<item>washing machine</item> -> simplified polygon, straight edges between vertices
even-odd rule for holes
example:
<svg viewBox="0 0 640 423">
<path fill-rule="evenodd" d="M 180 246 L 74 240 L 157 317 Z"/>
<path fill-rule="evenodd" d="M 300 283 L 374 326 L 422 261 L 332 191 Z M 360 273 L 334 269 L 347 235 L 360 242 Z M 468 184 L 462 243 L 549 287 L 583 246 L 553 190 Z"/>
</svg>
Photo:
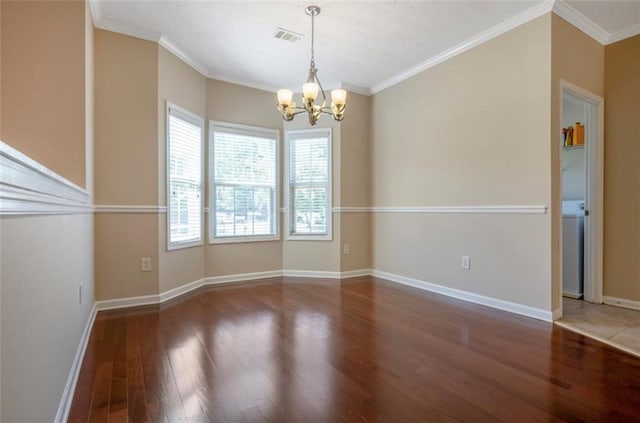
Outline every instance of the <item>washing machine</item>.
<svg viewBox="0 0 640 423">
<path fill-rule="evenodd" d="M 582 298 L 583 294 L 584 280 L 584 201 L 563 201 L 563 223 L 562 227 L 563 235 L 563 295 L 572 298 Z"/>
</svg>

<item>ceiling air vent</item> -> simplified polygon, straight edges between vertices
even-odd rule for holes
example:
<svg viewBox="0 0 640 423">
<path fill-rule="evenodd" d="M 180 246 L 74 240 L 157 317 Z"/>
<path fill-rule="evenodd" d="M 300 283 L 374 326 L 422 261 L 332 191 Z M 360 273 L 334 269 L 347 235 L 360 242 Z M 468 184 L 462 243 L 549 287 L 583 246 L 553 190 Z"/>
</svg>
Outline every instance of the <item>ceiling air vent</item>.
<svg viewBox="0 0 640 423">
<path fill-rule="evenodd" d="M 278 27 L 274 33 L 275 38 L 294 43 L 300 40 L 304 35 L 284 28 Z"/>
</svg>

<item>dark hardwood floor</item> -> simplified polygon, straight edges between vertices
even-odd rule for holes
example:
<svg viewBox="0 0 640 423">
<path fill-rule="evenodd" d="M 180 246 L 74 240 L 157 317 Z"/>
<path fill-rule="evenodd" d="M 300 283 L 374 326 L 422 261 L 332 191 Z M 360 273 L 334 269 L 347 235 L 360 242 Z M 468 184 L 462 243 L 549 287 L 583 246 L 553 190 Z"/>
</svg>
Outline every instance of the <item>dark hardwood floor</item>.
<svg viewBox="0 0 640 423">
<path fill-rule="evenodd" d="M 640 422 L 640 360 L 601 343 L 553 325 L 364 276 L 339 282 L 296 278 L 276 278 L 257 282 L 203 288 L 164 305 L 98 313 L 75 392 L 69 422 L 444 422 L 535 421 Z"/>
</svg>

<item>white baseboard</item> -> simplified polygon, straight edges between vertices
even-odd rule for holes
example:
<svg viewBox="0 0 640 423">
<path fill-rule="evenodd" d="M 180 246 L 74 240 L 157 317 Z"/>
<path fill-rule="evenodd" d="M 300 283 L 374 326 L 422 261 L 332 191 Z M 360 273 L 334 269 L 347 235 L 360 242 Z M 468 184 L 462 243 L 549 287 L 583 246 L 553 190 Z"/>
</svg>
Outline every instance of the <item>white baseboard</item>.
<svg viewBox="0 0 640 423">
<path fill-rule="evenodd" d="M 157 304 L 165 302 L 182 295 L 199 288 L 204 285 L 205 279 L 200 279 L 175 288 L 174 288 L 164 292 L 157 295 L 154 304 Z"/>
<path fill-rule="evenodd" d="M 583 295 L 582 293 L 578 294 L 563 291 L 562 296 L 574 299 L 579 299 L 583 297 Z"/>
<path fill-rule="evenodd" d="M 282 271 L 282 276 L 289 277 L 316 278 L 337 279 L 341 279 L 364 276 L 371 275 L 373 270 L 369 269 L 360 269 L 348 271 L 341 272 L 333 271 L 316 271 L 298 270 L 286 269 Z"/>
<path fill-rule="evenodd" d="M 276 270 L 274 271 L 268 271 L 251 273 L 239 274 L 227 275 L 223 276 L 209 277 L 205 278 L 203 285 L 209 285 L 229 283 L 247 281 L 270 278 L 279 277 L 283 276 L 283 270 Z"/>
<path fill-rule="evenodd" d="M 394 282 L 433 292 L 462 300 L 529 317 L 549 322 L 553 322 L 553 317 L 552 312 L 524 305 L 481 295 L 419 280 L 377 270 L 372 270 L 372 276 L 379 277 Z"/>
<path fill-rule="evenodd" d="M 288 277 L 317 278 L 338 279 L 340 278 L 340 272 L 328 271 L 314 271 L 302 270 L 286 269 L 281 272 L 283 272 L 283 276 Z"/>
<path fill-rule="evenodd" d="M 390 273 L 371 269 L 363 269 L 341 272 L 296 270 L 286 269 L 281 270 L 229 275 L 204 278 L 156 295 L 150 295 L 109 300 L 104 300 L 96 302 L 95 306 L 98 311 L 147 305 L 160 304 L 206 285 L 212 285 L 247 281 L 284 276 L 289 277 L 319 278 L 330 279 L 340 279 L 370 275 L 398 283 L 433 292 L 470 302 L 549 322 L 559 318 L 561 314 L 559 309 L 552 312 L 477 294 Z"/>
<path fill-rule="evenodd" d="M 97 313 L 97 308 L 95 302 L 86 324 L 72 364 L 71 368 L 55 418 L 55 423 L 62 423 L 67 422 L 76 387 L 82 364 L 90 336 Z"/>
<path fill-rule="evenodd" d="M 160 302 L 160 295 L 148 295 L 144 296 L 129 297 L 109 300 L 102 300 L 96 302 L 96 307 L 98 311 L 110 310 L 122 308 L 159 304 Z"/>
<path fill-rule="evenodd" d="M 640 310 L 640 301 L 637 301 L 619 298 L 607 296 L 603 297 L 603 301 L 605 304 L 622 307 L 635 310 Z"/>
<path fill-rule="evenodd" d="M 372 269 L 361 269 L 357 270 L 341 272 L 317 271 L 291 270 L 280 270 L 230 275 L 207 277 L 158 294 L 124 298 L 109 300 L 104 300 L 96 302 L 96 307 L 98 311 L 109 310 L 139 306 L 160 304 L 206 285 L 212 285 L 230 283 L 285 276 L 292 277 L 324 278 L 331 279 L 339 279 L 363 276 L 372 274 Z"/>
<path fill-rule="evenodd" d="M 366 276 L 372 275 L 373 270 L 371 269 L 358 269 L 356 270 L 355 270 L 340 272 L 340 277 L 341 279 Z"/>
<path fill-rule="evenodd" d="M 96 302 L 96 307 L 98 311 L 108 310 L 147 305 L 153 305 L 160 304 L 187 293 L 206 285 L 210 285 L 255 280 L 282 276 L 283 272 L 279 270 L 277 271 L 272 271 L 238 274 L 203 278 L 158 294 L 149 295 L 108 300 L 103 300 Z"/>
</svg>

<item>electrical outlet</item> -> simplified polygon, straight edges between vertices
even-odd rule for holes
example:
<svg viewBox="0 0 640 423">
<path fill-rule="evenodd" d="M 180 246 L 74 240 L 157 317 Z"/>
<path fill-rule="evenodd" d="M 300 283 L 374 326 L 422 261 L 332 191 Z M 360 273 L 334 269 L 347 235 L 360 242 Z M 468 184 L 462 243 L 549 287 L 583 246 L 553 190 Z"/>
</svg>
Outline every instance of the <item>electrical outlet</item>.
<svg viewBox="0 0 640 423">
<path fill-rule="evenodd" d="M 346 255 L 350 254 L 350 245 L 348 244 L 344 244 L 343 249 L 343 253 Z"/>
<path fill-rule="evenodd" d="M 461 268 L 466 270 L 470 270 L 470 257 L 468 256 L 462 256 L 461 259 Z"/>
<path fill-rule="evenodd" d="M 141 258 L 141 271 L 144 272 L 151 272 L 152 268 L 151 262 L 151 258 Z"/>
</svg>

